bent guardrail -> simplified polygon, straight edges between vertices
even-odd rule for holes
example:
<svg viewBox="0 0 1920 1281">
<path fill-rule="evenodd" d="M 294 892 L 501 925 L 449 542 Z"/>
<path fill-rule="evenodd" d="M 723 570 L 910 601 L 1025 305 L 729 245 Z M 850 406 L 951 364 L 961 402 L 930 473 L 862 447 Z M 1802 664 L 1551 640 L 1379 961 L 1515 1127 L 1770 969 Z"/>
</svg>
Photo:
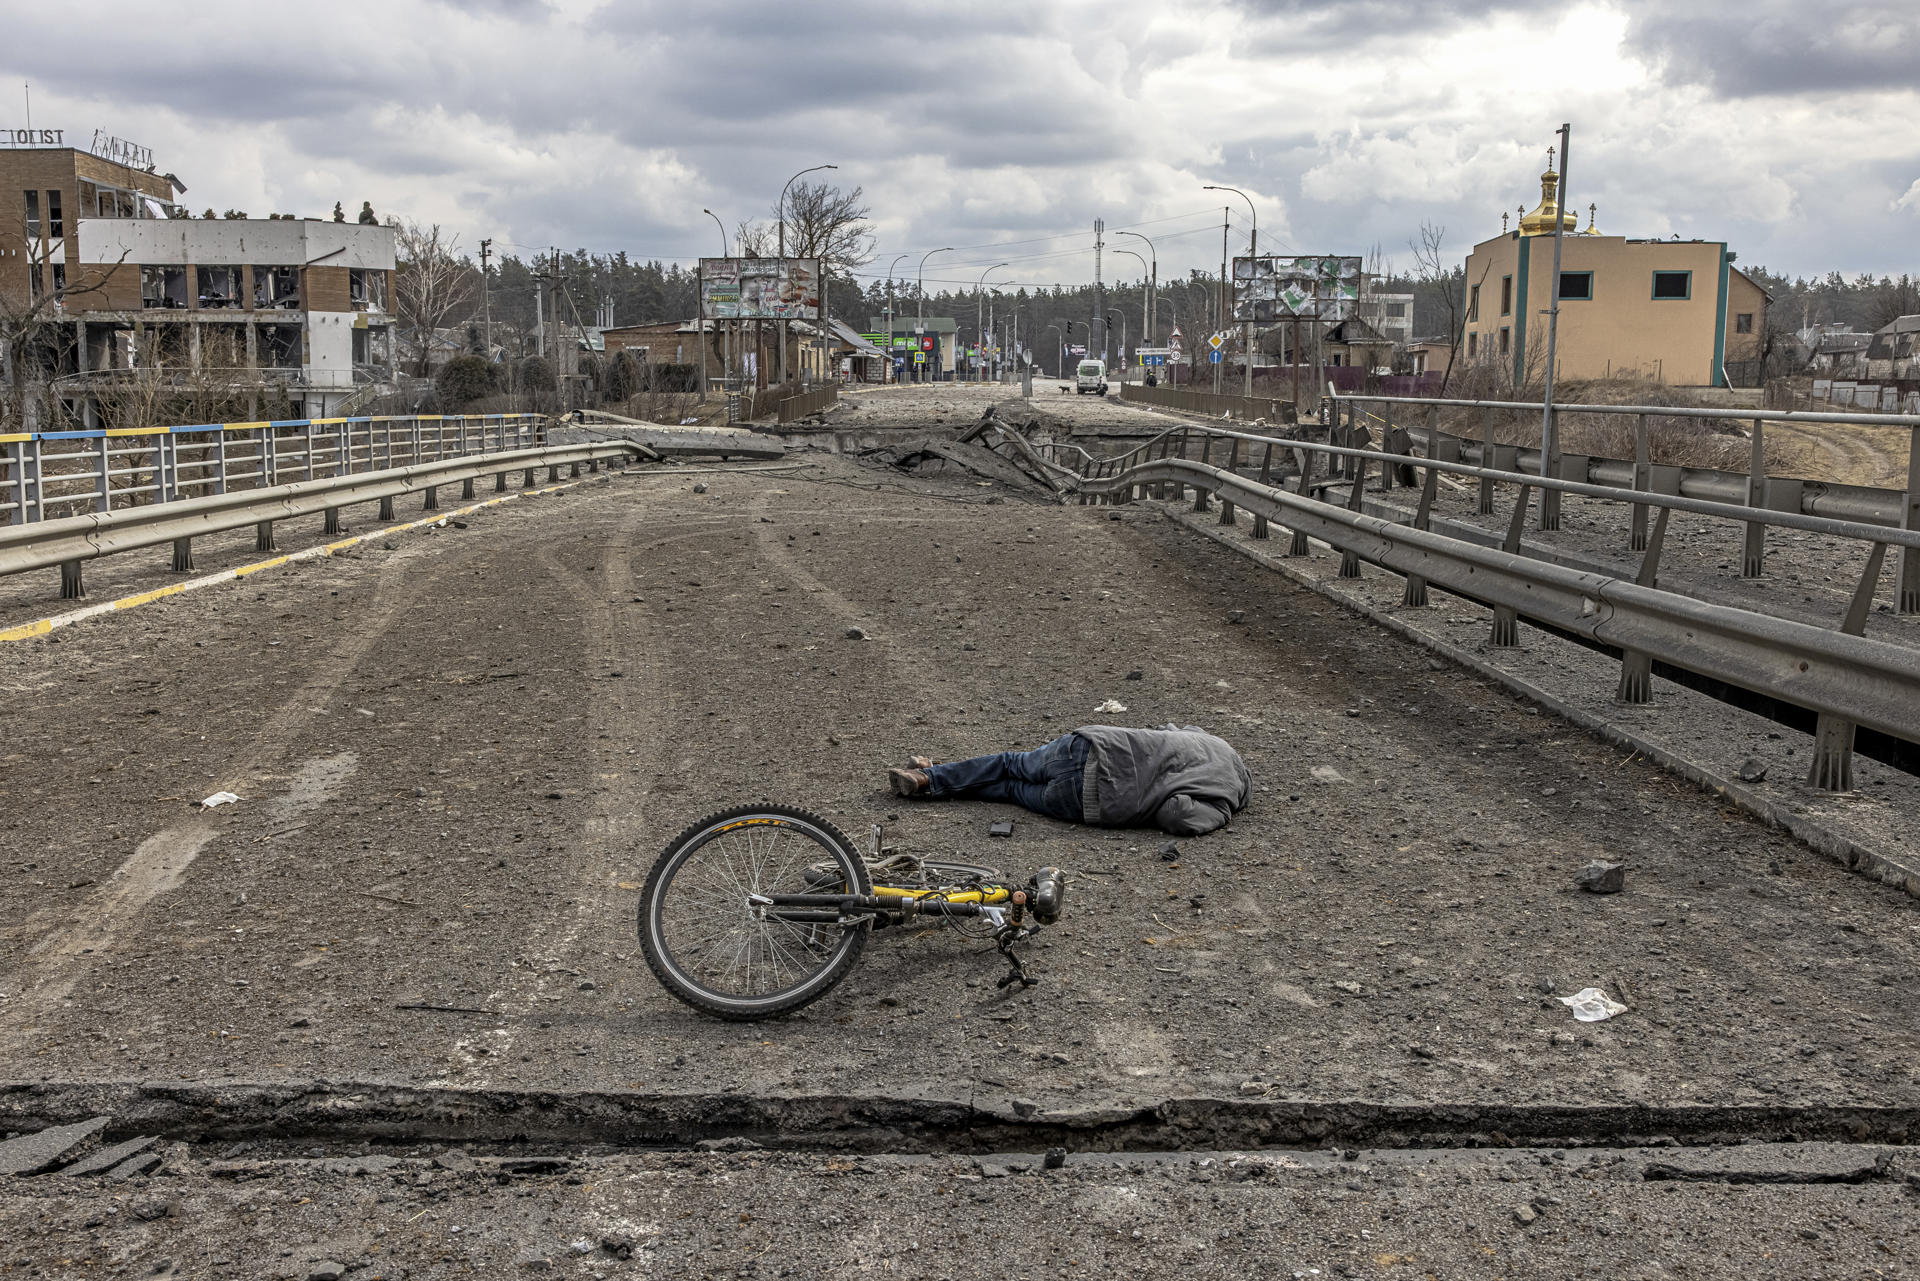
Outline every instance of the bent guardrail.
<svg viewBox="0 0 1920 1281">
<path fill-rule="evenodd" d="M 1920 743 L 1920 656 L 1911 648 L 1863 636 L 1887 546 L 1920 553 L 1920 532 L 1674 496 L 1637 493 L 1632 497 L 1659 512 L 1638 572 L 1630 579 L 1583 571 L 1523 554 L 1521 538 L 1534 489 L 1628 501 L 1610 487 L 1375 451 L 1198 426 L 1177 428 L 1097 466 L 1080 483 L 1083 500 L 1131 502 L 1152 493 L 1179 499 L 1192 487 L 1195 511 L 1208 510 L 1210 494 L 1221 498 L 1221 524 L 1234 524 L 1236 506 L 1254 513 L 1254 538 L 1266 538 L 1268 519 L 1292 530 L 1291 555 L 1308 555 L 1316 538 L 1342 553 L 1340 577 L 1356 578 L 1366 562 L 1405 576 L 1404 605 L 1425 606 L 1430 583 L 1493 609 L 1492 646 L 1515 646 L 1519 617 L 1621 653 L 1620 702 L 1651 703 L 1651 671 L 1655 661 L 1806 710 L 1817 718 L 1810 784 L 1829 790 L 1850 790 L 1856 725 L 1908 743 Z M 1731 606 L 1702 602 L 1658 587 L 1659 563 L 1670 513 L 1676 510 L 1737 521 L 1777 525 L 1850 539 L 1868 544 L 1867 564 L 1837 630 Z M 1443 471 L 1513 485 L 1519 491 L 1504 541 L 1496 549 L 1435 533 L 1429 528 L 1436 481 Z M 1425 472 L 1419 507 L 1410 523 L 1396 523 L 1361 511 L 1369 469 L 1377 462 L 1384 472 L 1408 464 Z M 1299 463 L 1294 493 L 1270 483 L 1276 455 Z M 1244 445 L 1260 449 L 1258 480 L 1238 476 Z M 1347 490 L 1344 507 L 1314 496 L 1337 486 Z M 1314 460 L 1329 457 L 1329 475 L 1316 482 Z M 1222 447 L 1221 467 L 1211 460 L 1216 444 Z M 1200 458 L 1187 457 L 1197 436 Z"/>
<path fill-rule="evenodd" d="M 545 467 L 550 481 L 557 481 L 562 466 L 578 476 L 583 465 L 596 473 L 603 461 L 618 464 L 644 455 L 644 448 L 628 441 L 604 441 L 471 456 L 58 519 L 0 528 L 0 577 L 59 565 L 62 599 L 84 596 L 82 566 L 88 559 L 171 543 L 174 571 L 193 570 L 192 539 L 254 525 L 258 551 L 275 551 L 275 522 L 304 515 L 324 514 L 326 535 L 341 534 L 341 508 L 378 500 L 381 520 L 394 520 L 393 500 L 402 494 L 424 490 L 424 509 L 437 511 L 439 486 L 462 483 L 462 498 L 473 499 L 476 480 L 493 474 L 496 492 L 506 492 L 508 474 L 521 471 L 525 488 L 535 487 L 535 471 Z"/>
</svg>

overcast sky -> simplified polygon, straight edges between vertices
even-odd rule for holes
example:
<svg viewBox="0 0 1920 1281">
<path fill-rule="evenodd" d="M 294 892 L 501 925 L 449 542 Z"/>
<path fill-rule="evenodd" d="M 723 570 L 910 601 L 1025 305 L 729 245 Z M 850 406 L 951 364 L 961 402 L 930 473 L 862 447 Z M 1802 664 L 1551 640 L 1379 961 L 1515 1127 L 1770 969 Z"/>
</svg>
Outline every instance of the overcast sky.
<svg viewBox="0 0 1920 1281">
<path fill-rule="evenodd" d="M 908 277 L 926 249 L 952 245 L 926 275 L 971 286 L 989 263 L 1012 262 L 993 278 L 1036 284 L 1090 280 L 1093 218 L 1155 238 L 1162 278 L 1220 259 L 1220 206 L 1231 203 L 1235 252 L 1250 229 L 1243 201 L 1200 190 L 1208 182 L 1243 187 L 1257 207 L 1262 249 L 1363 254 L 1374 245 L 1402 264 L 1423 220 L 1443 225 L 1453 255 L 1500 231 L 1500 213 L 1535 204 L 1546 151 L 1561 121 L 1573 121 L 1571 202 L 1611 234 L 1727 239 L 1745 263 L 1791 273 L 1920 271 L 1920 0 L 1607 2 L 1550 6 L 1470 0 L 1169 0 L 775 3 L 536 0 L 169 4 L 89 10 L 2 0 L 0 125 L 26 124 L 20 84 L 32 82 L 32 121 L 85 143 L 97 127 L 152 148 L 158 167 L 186 181 L 188 205 L 325 216 L 336 202 L 445 225 L 470 249 L 483 235 L 518 253 L 552 244 L 684 260 L 720 249 L 709 207 L 728 223 L 767 215 L 794 169 L 835 162 L 839 183 L 863 186 L 877 227 L 876 276 L 901 252 Z M 1134 259 L 1109 255 L 1106 277 L 1140 275 Z"/>
</svg>

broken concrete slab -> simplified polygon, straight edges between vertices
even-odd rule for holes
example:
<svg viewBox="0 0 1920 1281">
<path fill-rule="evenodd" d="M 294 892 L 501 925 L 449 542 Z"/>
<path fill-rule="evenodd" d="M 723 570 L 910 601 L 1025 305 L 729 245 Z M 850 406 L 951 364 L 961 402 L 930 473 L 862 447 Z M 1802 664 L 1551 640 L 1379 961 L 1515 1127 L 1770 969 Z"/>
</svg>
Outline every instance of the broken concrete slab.
<svg viewBox="0 0 1920 1281">
<path fill-rule="evenodd" d="M 157 1136 L 140 1136 L 99 1150 L 60 1171 L 64 1175 L 75 1177 L 84 1177 L 103 1174 L 125 1161 L 144 1151 L 157 1141 Z"/>
<path fill-rule="evenodd" d="M 1827 1183 L 1856 1184 L 1900 1177 L 1893 1151 L 1827 1141 L 1795 1144 L 1755 1144 L 1750 1146 L 1678 1151 L 1671 1156 L 1645 1165 L 1641 1177 L 1649 1182 L 1668 1181 L 1719 1182 L 1733 1184 L 1804 1184 Z"/>
<path fill-rule="evenodd" d="M 87 1121 L 47 1128 L 0 1144 L 0 1175 L 31 1175 L 56 1167 L 84 1149 L 110 1124 L 111 1117 L 97 1116 Z"/>
<path fill-rule="evenodd" d="M 884 462 L 903 471 L 936 473 L 953 469 L 963 470 L 1023 490 L 1039 489 L 1039 482 L 1011 461 L 978 444 L 965 444 L 928 436 L 869 452 L 864 456 Z"/>
</svg>

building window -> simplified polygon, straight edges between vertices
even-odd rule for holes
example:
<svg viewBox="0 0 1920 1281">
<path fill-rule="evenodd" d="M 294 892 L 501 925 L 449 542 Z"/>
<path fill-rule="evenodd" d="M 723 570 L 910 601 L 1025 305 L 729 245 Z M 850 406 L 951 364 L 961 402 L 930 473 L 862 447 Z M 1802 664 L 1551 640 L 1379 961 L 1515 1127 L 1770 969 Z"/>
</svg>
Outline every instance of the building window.
<svg viewBox="0 0 1920 1281">
<path fill-rule="evenodd" d="M 254 294 L 254 308 L 259 309 L 297 309 L 299 305 L 299 270 L 295 267 L 256 267 L 251 268 Z"/>
<path fill-rule="evenodd" d="M 1470 290 L 1467 311 L 1467 321 L 1472 322 L 1477 322 L 1479 318 L 1479 308 L 1480 286 L 1476 284 L 1470 286 Z"/>
<path fill-rule="evenodd" d="M 38 240 L 41 234 L 40 215 L 40 199 L 38 190 L 27 190 L 25 194 L 25 223 L 26 235 L 29 240 Z"/>
<path fill-rule="evenodd" d="M 1503 327 L 1498 330 L 1499 344 L 1499 355 L 1504 356 L 1509 355 L 1511 347 L 1510 328 Z"/>
<path fill-rule="evenodd" d="M 1753 330 L 1754 313 L 1738 313 L 1736 317 L 1735 330 L 1737 334 L 1751 334 Z"/>
<path fill-rule="evenodd" d="M 1503 276 L 1502 281 L 1500 314 L 1504 316 L 1512 313 L 1512 276 Z"/>
<path fill-rule="evenodd" d="M 42 263 L 34 262 L 29 267 L 30 301 L 36 303 L 40 300 L 44 292 L 44 277 Z"/>
<path fill-rule="evenodd" d="M 141 266 L 142 306 L 148 308 L 165 308 L 178 309 L 187 307 L 187 280 L 185 267 Z"/>
<path fill-rule="evenodd" d="M 63 295 L 66 288 L 66 268 L 64 263 L 56 263 L 51 265 L 52 287 L 57 297 Z"/>
<path fill-rule="evenodd" d="M 1561 272 L 1560 277 L 1560 296 L 1562 300 L 1591 300 L 1593 296 L 1592 272 Z"/>
<path fill-rule="evenodd" d="M 197 287 L 196 294 L 198 306 L 204 308 L 228 308 L 241 306 L 243 301 L 240 275 L 241 269 L 237 267 L 196 267 Z"/>
<path fill-rule="evenodd" d="M 1478 353 L 1477 349 L 1478 341 L 1478 332 L 1468 333 L 1467 353 L 1470 360 L 1477 358 Z"/>
<path fill-rule="evenodd" d="M 46 194 L 49 229 L 49 236 L 55 240 L 64 237 L 64 224 L 62 206 L 62 193 L 57 190 L 48 190 Z"/>
<path fill-rule="evenodd" d="M 1655 271 L 1652 275 L 1652 300 L 1686 300 L 1690 298 L 1691 278 L 1691 271 Z"/>
<path fill-rule="evenodd" d="M 349 269 L 349 292 L 351 304 L 355 310 L 370 311 L 384 311 L 386 307 L 386 272 L 374 269 Z"/>
</svg>

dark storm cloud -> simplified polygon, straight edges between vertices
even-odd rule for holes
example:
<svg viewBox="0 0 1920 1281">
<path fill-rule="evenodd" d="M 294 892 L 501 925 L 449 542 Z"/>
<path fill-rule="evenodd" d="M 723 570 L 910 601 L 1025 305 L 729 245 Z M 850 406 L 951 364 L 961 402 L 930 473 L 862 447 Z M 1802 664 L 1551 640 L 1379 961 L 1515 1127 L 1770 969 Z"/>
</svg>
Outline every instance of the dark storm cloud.
<svg viewBox="0 0 1920 1281">
<path fill-rule="evenodd" d="M 1703 84 L 1727 96 L 1792 95 L 1877 89 L 1912 90 L 1920 80 L 1920 4 L 1912 0 L 1868 0 L 1836 5 L 1788 3 L 1783 0 L 1752 0 L 1730 6 L 1636 5 L 1628 30 L 1628 46 L 1660 62 L 1671 76 Z"/>
</svg>

